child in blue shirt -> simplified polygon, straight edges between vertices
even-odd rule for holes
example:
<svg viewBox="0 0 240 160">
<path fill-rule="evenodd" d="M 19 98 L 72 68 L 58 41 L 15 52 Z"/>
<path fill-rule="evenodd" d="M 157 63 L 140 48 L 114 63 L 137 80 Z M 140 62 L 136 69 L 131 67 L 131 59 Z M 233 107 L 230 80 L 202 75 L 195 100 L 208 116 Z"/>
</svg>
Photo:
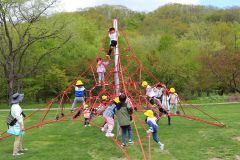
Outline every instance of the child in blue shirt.
<svg viewBox="0 0 240 160">
<path fill-rule="evenodd" d="M 158 126 L 156 122 L 157 118 L 155 117 L 154 116 L 153 111 L 151 110 L 147 110 L 148 111 L 144 112 L 144 115 L 147 116 L 146 119 L 147 125 L 148 123 L 149 129 L 147 131 L 148 134 L 152 133 L 153 139 L 153 140 L 159 144 L 161 152 L 163 149 L 164 151 L 164 144 L 161 143 L 158 137 Z"/>
<path fill-rule="evenodd" d="M 85 87 L 83 86 L 83 82 L 80 80 L 79 79 L 76 83 L 75 87 L 74 85 L 75 92 L 75 96 L 74 101 L 72 105 L 71 112 L 74 112 L 76 104 L 79 102 L 81 102 L 84 107 L 85 103 L 85 98 L 84 100 L 85 92 Z"/>
<path fill-rule="evenodd" d="M 120 102 L 118 97 L 116 97 L 113 101 L 113 103 L 107 107 L 103 113 L 103 117 L 104 117 L 106 122 L 104 126 L 103 126 L 101 130 L 104 132 L 106 132 L 106 135 L 104 136 L 108 137 L 112 137 L 115 135 L 112 132 L 112 131 L 114 127 L 114 115 L 116 111 L 117 104 Z"/>
</svg>

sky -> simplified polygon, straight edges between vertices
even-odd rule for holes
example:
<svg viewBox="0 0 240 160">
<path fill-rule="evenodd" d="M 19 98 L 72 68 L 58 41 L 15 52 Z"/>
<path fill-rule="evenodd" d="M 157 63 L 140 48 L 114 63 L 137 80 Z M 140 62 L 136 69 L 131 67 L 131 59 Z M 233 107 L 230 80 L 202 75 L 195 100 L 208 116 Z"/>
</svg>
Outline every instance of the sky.
<svg viewBox="0 0 240 160">
<path fill-rule="evenodd" d="M 114 5 L 122 5 L 127 7 L 132 10 L 137 11 L 150 12 L 154 10 L 163 5 L 170 3 L 192 4 L 195 5 L 209 5 L 218 7 L 222 8 L 226 8 L 234 6 L 239 6 L 240 8 L 240 0 L 58 0 L 60 1 L 59 6 L 58 8 L 63 11 L 72 12 L 70 11 L 75 11 L 78 9 L 85 9 L 83 8 L 98 6 L 103 4 Z"/>
</svg>

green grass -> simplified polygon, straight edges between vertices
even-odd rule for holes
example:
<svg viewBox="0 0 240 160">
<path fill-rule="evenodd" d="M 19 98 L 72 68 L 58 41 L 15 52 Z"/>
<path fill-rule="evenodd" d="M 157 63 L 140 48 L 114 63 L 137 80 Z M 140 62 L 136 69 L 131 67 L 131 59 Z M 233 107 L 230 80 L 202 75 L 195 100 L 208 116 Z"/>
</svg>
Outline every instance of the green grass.
<svg viewBox="0 0 240 160">
<path fill-rule="evenodd" d="M 229 95 L 222 95 L 224 96 L 216 95 L 212 95 L 210 96 L 206 96 L 198 97 L 192 100 L 190 100 L 187 102 L 194 104 L 192 103 L 197 104 L 198 104 L 205 103 L 203 104 L 210 103 L 221 103 L 226 102 L 227 99 Z"/>
<path fill-rule="evenodd" d="M 234 105 L 219 105 L 217 106 L 201 107 L 206 111 L 220 120 L 228 126 L 225 128 L 220 128 L 177 117 L 172 117 L 172 126 L 168 127 L 166 118 L 162 119 L 159 124 L 160 128 L 159 133 L 160 140 L 165 144 L 165 150 L 160 152 L 157 144 L 152 141 L 151 144 L 152 160 L 202 160 L 216 158 L 227 160 L 234 160 L 239 153 L 240 143 L 240 132 L 239 128 L 240 124 L 239 118 L 240 108 L 239 104 Z M 26 146 L 29 150 L 24 156 L 15 159 L 42 160 L 50 159 L 53 160 L 77 160 L 82 159 L 86 160 L 91 159 L 105 160 L 112 159 L 125 159 L 124 155 L 111 139 L 105 137 L 103 133 L 96 127 L 84 128 L 82 122 L 78 122 L 68 121 L 70 122 L 56 123 L 47 125 L 26 132 L 24 141 Z M 12 159 L 12 148 L 14 137 L 11 137 L 0 142 L 0 159 L 5 160 Z M 136 144 L 125 149 L 132 159 L 143 159 L 139 145 Z M 0 112 L 0 131 L 6 130 L 5 122 L 5 118 L 8 112 Z M 141 126 L 137 123 L 140 134 L 142 138 L 145 149 L 147 152 L 147 141 L 145 132 Z M 35 123 L 40 114 L 38 114 L 26 121 L 26 126 L 28 126 Z M 100 117 L 93 121 L 98 124 L 102 123 L 103 119 Z M 47 119 L 55 115 L 55 111 L 51 111 Z M 137 141 L 137 136 L 134 130 L 134 140 Z M 140 117 L 143 121 L 143 116 Z"/>
</svg>

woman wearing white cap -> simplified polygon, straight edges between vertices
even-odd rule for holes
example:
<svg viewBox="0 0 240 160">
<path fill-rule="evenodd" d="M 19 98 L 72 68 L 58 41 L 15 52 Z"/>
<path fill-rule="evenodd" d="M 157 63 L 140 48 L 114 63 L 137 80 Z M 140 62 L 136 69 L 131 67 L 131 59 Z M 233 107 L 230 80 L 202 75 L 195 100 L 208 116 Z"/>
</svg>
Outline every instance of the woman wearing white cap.
<svg viewBox="0 0 240 160">
<path fill-rule="evenodd" d="M 15 138 L 13 150 L 13 156 L 18 156 L 24 154 L 23 152 L 27 150 L 28 149 L 23 149 L 22 141 L 23 139 L 24 130 L 23 115 L 22 109 L 19 104 L 23 99 L 24 98 L 24 94 L 15 93 L 12 97 L 11 102 L 12 107 L 11 105 L 10 115 L 15 119 L 9 124 L 8 125 L 9 129 L 8 129 L 7 133 L 13 135 L 15 135 Z"/>
</svg>

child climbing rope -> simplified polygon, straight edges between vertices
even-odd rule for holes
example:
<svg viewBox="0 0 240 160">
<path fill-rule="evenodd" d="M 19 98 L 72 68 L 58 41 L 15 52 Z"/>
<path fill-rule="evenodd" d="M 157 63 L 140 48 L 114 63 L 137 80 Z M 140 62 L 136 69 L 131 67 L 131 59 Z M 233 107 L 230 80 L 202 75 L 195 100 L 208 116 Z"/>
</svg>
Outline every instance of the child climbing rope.
<svg viewBox="0 0 240 160">
<path fill-rule="evenodd" d="M 107 107 L 108 102 L 107 99 L 108 101 L 108 96 L 104 95 L 101 97 L 101 101 L 100 105 L 95 109 L 97 109 L 97 113 L 98 115 L 102 115 L 104 111 Z"/>
<path fill-rule="evenodd" d="M 147 81 L 143 81 L 142 84 L 142 88 L 143 86 L 146 90 L 146 95 L 149 102 L 153 105 L 154 103 L 154 99 L 153 98 L 155 94 L 152 87 L 149 85 Z"/>
<path fill-rule="evenodd" d="M 171 123 L 171 118 L 169 112 L 162 107 L 163 106 L 158 106 L 160 114 L 159 112 L 159 115 L 160 119 L 162 116 L 166 115 L 168 119 L 168 124 L 170 127 Z"/>
<path fill-rule="evenodd" d="M 171 109 L 172 113 L 178 114 L 181 112 L 179 112 L 177 104 L 178 104 L 179 100 L 178 94 L 176 93 L 174 88 L 170 88 L 170 92 L 169 96 L 170 100 L 170 111 Z"/>
<path fill-rule="evenodd" d="M 98 80 L 98 85 L 101 85 L 102 82 L 104 85 L 104 75 L 106 71 L 106 68 L 105 68 L 109 63 L 109 61 L 103 61 L 102 58 L 98 58 L 97 61 L 97 66 Z"/>
<path fill-rule="evenodd" d="M 97 115 L 103 115 L 103 113 L 107 107 L 108 103 L 108 96 L 104 95 L 101 97 L 101 102 L 99 106 L 97 108 Z M 107 123 L 106 120 L 105 120 L 103 124 L 100 126 L 102 127 Z"/>
<path fill-rule="evenodd" d="M 114 97 L 113 103 L 107 107 L 105 111 L 103 113 L 103 117 L 105 118 L 106 124 L 100 129 L 104 132 L 106 132 L 106 135 L 104 136 L 108 137 L 112 137 L 115 135 L 112 132 L 112 131 L 114 127 L 114 115 L 116 111 L 116 107 L 119 102 L 120 102 L 118 97 L 116 97 L 115 99 Z"/>
<path fill-rule="evenodd" d="M 169 102 L 170 99 L 169 94 L 167 89 L 163 89 L 162 102 L 161 101 L 162 105 L 162 106 L 166 111 L 170 111 L 170 107 Z"/>
<path fill-rule="evenodd" d="M 88 105 L 84 105 L 83 115 L 84 117 L 84 126 L 86 127 L 91 125 L 89 123 L 90 119 L 90 110 Z"/>
<path fill-rule="evenodd" d="M 161 83 L 157 83 L 153 89 L 154 95 L 153 100 L 154 98 L 154 103 L 158 105 L 161 105 L 162 93 L 163 87 L 162 89 L 162 84 Z"/>
<path fill-rule="evenodd" d="M 71 112 L 74 112 L 75 111 L 75 107 L 78 102 L 81 102 L 84 107 L 85 103 L 85 98 L 84 100 L 85 93 L 85 89 L 83 85 L 83 82 L 80 80 L 79 79 L 76 83 L 75 87 L 74 85 L 75 91 L 75 96 L 74 101 L 72 105 Z"/>
<path fill-rule="evenodd" d="M 146 123 L 148 124 L 149 128 L 147 131 L 148 134 L 152 133 L 153 140 L 157 143 L 159 144 L 160 148 L 160 150 L 164 150 L 164 144 L 160 142 L 160 141 L 158 137 L 158 126 L 156 122 L 157 118 L 155 116 L 154 118 L 153 111 L 151 110 L 146 110 L 148 111 L 144 112 L 144 114 L 146 117 Z"/>
<path fill-rule="evenodd" d="M 108 52 L 106 56 L 109 57 L 111 56 L 112 51 L 116 46 L 117 44 L 118 34 L 115 29 L 116 28 L 111 27 L 109 30 L 110 45 Z"/>
</svg>

